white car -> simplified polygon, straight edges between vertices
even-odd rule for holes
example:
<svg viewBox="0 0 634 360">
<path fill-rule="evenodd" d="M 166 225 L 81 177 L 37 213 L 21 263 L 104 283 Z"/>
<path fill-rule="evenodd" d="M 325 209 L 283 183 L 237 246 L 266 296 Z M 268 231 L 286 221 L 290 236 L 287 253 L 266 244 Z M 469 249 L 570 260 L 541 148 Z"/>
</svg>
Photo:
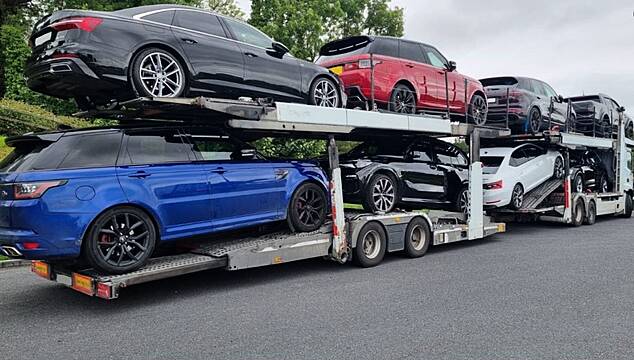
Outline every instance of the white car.
<svg viewBox="0 0 634 360">
<path fill-rule="evenodd" d="M 563 156 L 557 151 L 542 148 L 533 144 L 523 144 L 517 147 L 481 148 L 481 161 L 483 165 L 484 205 L 488 207 L 503 207 L 508 206 L 513 209 L 519 209 L 523 206 L 524 195 L 551 178 L 563 178 L 565 173 Z"/>
</svg>

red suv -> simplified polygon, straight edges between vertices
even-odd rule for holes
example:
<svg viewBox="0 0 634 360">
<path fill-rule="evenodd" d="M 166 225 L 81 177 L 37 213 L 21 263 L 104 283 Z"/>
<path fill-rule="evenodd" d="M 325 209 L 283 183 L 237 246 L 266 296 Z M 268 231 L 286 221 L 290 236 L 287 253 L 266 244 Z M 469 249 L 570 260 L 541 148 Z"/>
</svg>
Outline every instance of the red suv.
<svg viewBox="0 0 634 360">
<path fill-rule="evenodd" d="M 464 120 L 465 106 L 465 79 L 468 79 L 467 94 L 469 122 L 483 125 L 486 121 L 487 101 L 481 82 L 458 73 L 455 62 L 449 61 L 435 48 L 429 45 L 391 37 L 365 36 L 356 36 L 328 43 L 321 48 L 317 63 L 329 69 L 340 76 L 345 86 L 349 105 L 355 107 L 367 108 L 372 96 L 372 65 L 370 59 L 371 53 L 374 60 L 374 100 L 378 106 L 395 112 L 410 113 L 421 111 L 430 111 L 447 112 L 447 88 L 445 80 L 445 73 L 447 78 L 450 112 L 455 119 Z"/>
</svg>

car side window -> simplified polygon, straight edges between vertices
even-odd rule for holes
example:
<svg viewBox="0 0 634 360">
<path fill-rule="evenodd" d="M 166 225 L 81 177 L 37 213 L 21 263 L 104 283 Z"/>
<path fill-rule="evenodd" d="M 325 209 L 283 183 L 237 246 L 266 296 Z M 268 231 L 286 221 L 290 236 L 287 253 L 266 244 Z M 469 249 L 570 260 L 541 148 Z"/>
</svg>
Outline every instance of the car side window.
<svg viewBox="0 0 634 360">
<path fill-rule="evenodd" d="M 374 54 L 387 56 L 396 58 L 400 57 L 399 52 L 399 42 L 397 39 L 385 38 L 377 38 L 372 42 L 371 52 Z"/>
<path fill-rule="evenodd" d="M 183 28 L 211 35 L 226 37 L 226 35 L 218 17 L 212 14 L 200 11 L 177 11 L 174 20 L 174 25 Z"/>
<path fill-rule="evenodd" d="M 167 11 L 162 11 L 144 16 L 141 18 L 144 20 L 150 21 L 166 25 L 172 25 L 173 20 L 175 11 L 173 10 L 165 10 Z"/>
<path fill-rule="evenodd" d="M 542 83 L 543 86 L 546 92 L 547 96 L 557 98 L 558 96 L 556 92 L 552 87 L 545 83 Z"/>
<path fill-rule="evenodd" d="M 434 145 L 434 152 L 439 163 L 448 165 L 457 166 L 463 166 L 468 165 L 466 159 L 462 153 L 456 149 L 450 146 Z"/>
<path fill-rule="evenodd" d="M 432 152 L 431 151 L 431 147 L 427 144 L 423 143 L 419 143 L 414 145 L 411 150 L 411 156 L 414 161 L 423 162 L 433 162 Z"/>
<path fill-rule="evenodd" d="M 404 59 L 420 63 L 426 63 L 425 57 L 421 47 L 419 44 L 407 41 L 400 41 L 400 57 Z"/>
<path fill-rule="evenodd" d="M 517 167 L 522 165 L 528 161 L 528 157 L 525 153 L 523 148 L 519 148 L 514 151 L 511 155 L 510 162 L 509 160 L 509 165 L 513 167 Z"/>
<path fill-rule="evenodd" d="M 272 47 L 273 40 L 261 32 L 250 25 L 227 18 L 225 18 L 227 25 L 238 41 L 246 43 L 255 46 L 261 47 L 267 49 Z"/>
<path fill-rule="evenodd" d="M 544 88 L 541 82 L 536 80 L 531 80 L 532 88 L 533 88 L 533 92 L 539 95 L 547 96 L 546 90 Z"/>
<path fill-rule="evenodd" d="M 198 159 L 206 161 L 227 161 L 234 160 L 235 152 L 241 149 L 226 136 L 204 136 L 194 135 L 188 138 L 193 146 L 193 150 Z"/>
<path fill-rule="evenodd" d="M 127 145 L 124 163 L 132 165 L 146 165 L 170 163 L 181 162 L 187 162 L 194 160 L 190 144 L 184 142 L 182 137 L 178 132 L 169 130 L 161 131 L 135 131 L 127 133 Z"/>
<path fill-rule="evenodd" d="M 543 150 L 537 147 L 533 146 L 527 146 L 524 148 L 524 152 L 526 156 L 526 161 L 529 161 L 534 159 L 542 155 L 543 155 Z"/>
<path fill-rule="evenodd" d="M 520 78 L 519 81 L 519 87 L 524 90 L 530 91 L 531 92 L 535 92 L 530 81 L 526 79 Z"/>
<path fill-rule="evenodd" d="M 448 67 L 448 62 L 440 52 L 434 48 L 429 46 L 423 46 L 424 49 L 427 57 L 429 60 L 429 64 L 435 67 L 444 68 Z"/>
<path fill-rule="evenodd" d="M 112 132 L 110 133 L 105 133 L 81 135 L 68 135 L 64 136 L 50 146 L 43 150 L 30 167 L 31 170 L 37 170 L 73 169 L 95 167 L 105 167 L 114 166 L 116 163 L 122 136 L 120 132 Z"/>
</svg>

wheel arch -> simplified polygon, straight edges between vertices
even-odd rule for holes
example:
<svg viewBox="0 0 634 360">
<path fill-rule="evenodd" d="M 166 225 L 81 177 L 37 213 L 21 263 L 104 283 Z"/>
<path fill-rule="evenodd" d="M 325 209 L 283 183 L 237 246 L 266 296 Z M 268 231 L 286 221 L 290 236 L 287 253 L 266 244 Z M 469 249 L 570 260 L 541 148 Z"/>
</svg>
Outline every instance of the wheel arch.
<svg viewBox="0 0 634 360">
<path fill-rule="evenodd" d="M 387 249 L 389 242 L 389 233 L 387 227 L 381 221 L 377 220 L 371 220 L 366 222 L 361 225 L 355 227 L 351 233 L 351 240 L 350 238 L 351 245 L 351 249 L 356 248 L 358 243 L 360 231 L 369 224 L 376 223 L 382 228 L 384 233 L 386 237 L 386 252 L 387 254 Z"/>
<path fill-rule="evenodd" d="M 402 79 L 398 81 L 392 86 L 392 92 L 394 88 L 399 85 L 403 85 L 407 86 L 410 90 L 412 90 L 415 95 L 417 100 L 419 99 L 417 97 L 418 93 L 416 88 L 410 80 L 406 79 Z M 415 102 L 417 102 L 417 106 L 418 105 L 418 101 Z"/>
<path fill-rule="evenodd" d="M 306 90 L 306 97 L 305 99 L 306 103 L 309 103 L 311 94 L 311 90 L 316 81 L 323 78 L 330 80 L 335 84 L 336 89 L 338 93 L 339 99 L 340 104 L 343 104 L 343 97 L 340 80 L 331 73 L 329 72 L 327 73 L 321 72 L 313 75 L 311 79 L 308 83 L 308 86 Z"/>
</svg>

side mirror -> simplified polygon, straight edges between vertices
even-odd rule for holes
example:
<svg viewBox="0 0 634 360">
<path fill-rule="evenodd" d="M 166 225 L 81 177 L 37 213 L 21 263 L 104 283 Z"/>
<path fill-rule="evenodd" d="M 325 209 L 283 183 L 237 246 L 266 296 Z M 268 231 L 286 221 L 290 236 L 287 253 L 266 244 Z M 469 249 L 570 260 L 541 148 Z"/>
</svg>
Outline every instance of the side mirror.
<svg viewBox="0 0 634 360">
<path fill-rule="evenodd" d="M 449 63 L 447 67 L 448 71 L 452 72 L 456 70 L 457 69 L 457 65 L 455 61 L 449 61 Z"/>
<path fill-rule="evenodd" d="M 558 96 L 557 98 L 560 103 L 562 103 L 566 100 L 565 99 L 562 95 L 558 95 Z"/>
<path fill-rule="evenodd" d="M 624 112 L 626 111 L 625 107 L 621 106 L 616 110 L 619 112 Z"/>
<path fill-rule="evenodd" d="M 271 47 L 275 52 L 279 54 L 284 55 L 291 51 L 285 45 L 279 42 L 274 41 L 271 46 Z"/>
</svg>

